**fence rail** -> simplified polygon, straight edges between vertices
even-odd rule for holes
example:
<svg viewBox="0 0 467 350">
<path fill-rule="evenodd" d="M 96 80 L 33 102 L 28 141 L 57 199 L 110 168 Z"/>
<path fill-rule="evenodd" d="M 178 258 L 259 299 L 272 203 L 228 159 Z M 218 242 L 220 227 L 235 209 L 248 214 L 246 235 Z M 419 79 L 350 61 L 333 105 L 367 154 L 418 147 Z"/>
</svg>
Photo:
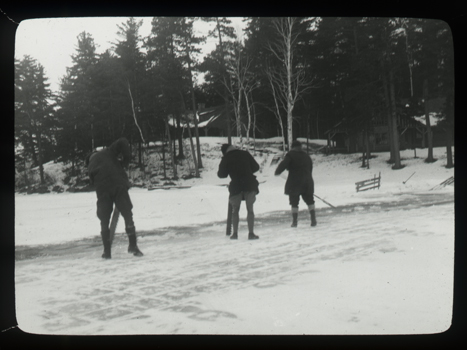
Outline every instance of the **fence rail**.
<svg viewBox="0 0 467 350">
<path fill-rule="evenodd" d="M 355 183 L 357 192 L 364 191 L 372 189 L 377 188 L 379 189 L 381 181 L 381 174 L 380 172 L 378 177 L 376 177 L 376 173 L 373 178 L 361 181 Z"/>
</svg>

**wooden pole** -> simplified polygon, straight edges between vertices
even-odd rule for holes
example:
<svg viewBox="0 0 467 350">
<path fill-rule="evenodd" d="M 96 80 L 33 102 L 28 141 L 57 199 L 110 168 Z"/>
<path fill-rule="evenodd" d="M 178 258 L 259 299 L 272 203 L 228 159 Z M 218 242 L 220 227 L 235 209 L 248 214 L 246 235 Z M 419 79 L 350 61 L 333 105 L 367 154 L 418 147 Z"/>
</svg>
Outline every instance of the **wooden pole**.
<svg viewBox="0 0 467 350">
<path fill-rule="evenodd" d="M 227 221 L 226 224 L 227 224 L 226 229 L 226 235 L 229 236 L 231 235 L 232 221 L 232 207 L 229 200 L 228 205 Z"/>
</svg>

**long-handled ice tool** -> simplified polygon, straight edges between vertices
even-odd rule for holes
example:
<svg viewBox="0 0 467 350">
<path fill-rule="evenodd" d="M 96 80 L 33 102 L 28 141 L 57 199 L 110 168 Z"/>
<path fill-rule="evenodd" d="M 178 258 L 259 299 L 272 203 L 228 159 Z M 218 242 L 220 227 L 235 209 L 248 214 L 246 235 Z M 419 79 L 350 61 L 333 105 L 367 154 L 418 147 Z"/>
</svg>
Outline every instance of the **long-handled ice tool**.
<svg viewBox="0 0 467 350">
<path fill-rule="evenodd" d="M 325 203 L 326 204 L 333 208 L 337 208 L 331 204 L 318 196 L 315 193 L 314 196 L 315 197 L 319 199 Z M 278 176 L 284 180 L 288 179 L 287 178 L 286 176 L 282 176 L 282 174 Z"/>
<path fill-rule="evenodd" d="M 226 235 L 229 236 L 231 235 L 232 221 L 232 207 L 229 200 L 228 205 L 228 209 L 226 227 Z"/>
<path fill-rule="evenodd" d="M 110 243 L 112 244 L 114 237 L 120 214 L 120 213 L 117 207 L 115 205 L 111 220 L 109 229 L 110 231 Z"/>
<path fill-rule="evenodd" d="M 403 181 L 403 185 L 404 184 L 416 173 L 414 172 L 407 180 Z"/>
<path fill-rule="evenodd" d="M 333 208 L 337 208 L 331 204 L 318 196 L 314 194 L 314 196 L 322 201 L 326 204 Z"/>
</svg>

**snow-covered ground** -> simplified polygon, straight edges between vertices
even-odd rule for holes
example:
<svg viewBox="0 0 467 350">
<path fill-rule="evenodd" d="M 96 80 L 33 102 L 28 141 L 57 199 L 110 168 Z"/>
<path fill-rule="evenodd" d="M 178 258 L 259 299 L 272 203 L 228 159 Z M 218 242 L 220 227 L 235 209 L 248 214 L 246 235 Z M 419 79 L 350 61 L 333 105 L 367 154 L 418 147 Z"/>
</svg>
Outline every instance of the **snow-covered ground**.
<svg viewBox="0 0 467 350">
<path fill-rule="evenodd" d="M 152 190 L 134 188 L 130 190 L 140 248 L 146 255 L 139 260 L 125 253 L 124 224 L 120 222 L 116 232 L 122 246 L 116 243 L 111 261 L 100 259 L 101 245 L 79 257 L 41 258 L 17 261 L 17 310 L 20 329 L 36 333 L 84 334 L 391 334 L 435 333 L 446 330 L 451 323 L 454 246 L 454 186 L 432 188 L 454 175 L 454 169 L 446 169 L 445 148 L 435 148 L 436 163 L 424 163 L 427 150 L 418 149 L 416 159 L 413 150 L 400 152 L 404 169 L 392 170 L 386 153 L 375 153 L 370 162 L 370 169 L 361 168 L 360 154 L 312 155 L 314 166 L 315 194 L 338 208 L 333 208 L 316 198 L 318 227 L 310 228 L 306 207 L 302 202 L 298 229 L 290 228 L 288 199 L 283 193 L 284 175 L 276 178 L 273 174 L 276 165 L 270 166 L 273 154 L 265 153 L 254 156 L 263 168 L 258 176 L 260 191 L 255 204 L 256 231 L 261 240 L 251 242 L 246 240 L 246 209 L 242 206 L 239 242 L 233 242 L 225 237 L 225 220 L 227 209 L 227 179 L 217 179 L 221 138 L 201 138 L 213 150 L 204 159 L 202 178 L 186 180 L 179 184 L 192 186 L 186 189 Z M 17 249 L 50 245 L 99 237 L 99 222 L 95 214 L 95 193 L 15 194 L 15 236 Z M 125 282 L 125 276 L 133 276 L 133 283 L 127 283 L 122 291 L 139 301 L 159 295 L 158 299 L 171 300 L 163 307 L 139 307 L 138 315 L 120 317 L 110 323 L 103 318 L 92 318 L 86 309 L 78 323 L 67 322 L 63 313 L 54 313 L 49 306 L 80 301 L 80 292 L 87 288 L 98 288 Z M 354 183 L 380 174 L 381 188 L 357 193 Z M 179 292 L 177 298 L 162 297 L 172 290 Z M 145 293 L 151 287 L 158 292 Z M 112 265 L 119 272 L 109 272 Z"/>
</svg>

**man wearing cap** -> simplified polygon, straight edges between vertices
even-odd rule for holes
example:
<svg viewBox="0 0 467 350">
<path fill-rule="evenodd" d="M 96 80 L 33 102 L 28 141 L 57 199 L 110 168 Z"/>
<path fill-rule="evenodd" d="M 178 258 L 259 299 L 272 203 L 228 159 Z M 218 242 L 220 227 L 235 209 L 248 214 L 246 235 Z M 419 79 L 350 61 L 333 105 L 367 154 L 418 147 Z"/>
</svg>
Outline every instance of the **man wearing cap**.
<svg viewBox="0 0 467 350">
<path fill-rule="evenodd" d="M 312 176 L 312 172 L 313 166 L 311 158 L 302 148 L 301 144 L 298 140 L 292 141 L 291 149 L 286 155 L 283 161 L 278 166 L 275 171 L 276 176 L 280 175 L 286 168 L 289 172 L 285 186 L 285 194 L 289 196 L 289 202 L 291 206 L 293 221 L 291 227 L 297 227 L 298 215 L 298 208 L 300 196 L 308 206 L 311 219 L 311 226 L 317 226 L 315 211 L 314 198 L 314 182 Z"/>
<path fill-rule="evenodd" d="M 241 201 L 244 200 L 247 208 L 247 220 L 249 233 L 248 240 L 260 238 L 254 234 L 254 216 L 253 205 L 259 192 L 257 179 L 253 174 L 259 170 L 259 165 L 250 153 L 244 150 L 240 150 L 229 144 L 222 144 L 221 149 L 223 156 L 218 168 L 218 178 L 225 178 L 230 175 L 231 181 L 229 185 L 229 202 L 232 207 L 232 219 L 233 233 L 229 239 L 238 239 L 239 212 Z"/>
</svg>

